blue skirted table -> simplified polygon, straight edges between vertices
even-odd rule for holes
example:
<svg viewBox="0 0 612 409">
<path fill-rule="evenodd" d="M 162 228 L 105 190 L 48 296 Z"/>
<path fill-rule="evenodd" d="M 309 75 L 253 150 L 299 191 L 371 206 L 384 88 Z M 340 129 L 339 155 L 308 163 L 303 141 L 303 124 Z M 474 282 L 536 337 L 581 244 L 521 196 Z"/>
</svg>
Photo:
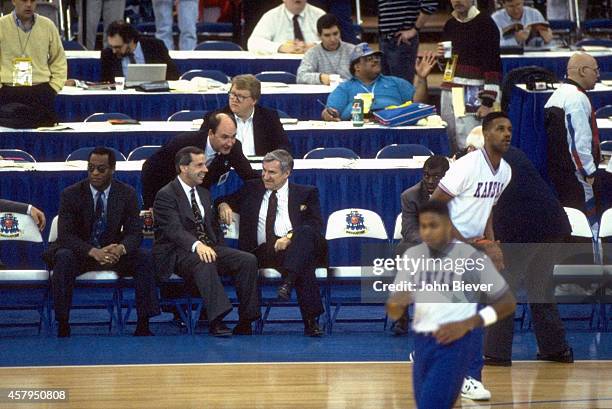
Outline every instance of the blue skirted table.
<svg viewBox="0 0 612 409">
<path fill-rule="evenodd" d="M 211 111 L 227 105 L 228 101 L 227 90 L 219 89 L 197 93 L 166 92 L 162 93 L 146 93 L 133 90 L 115 91 L 96 91 L 82 90 L 72 87 L 66 87 L 56 96 L 55 108 L 60 122 L 72 122 L 81 121 L 91 114 L 98 112 L 118 112 L 126 114 L 135 119 L 152 121 L 157 120 L 165 120 L 174 113 L 181 110 L 204 110 Z M 312 119 L 320 119 L 321 107 L 317 100 L 326 101 L 331 87 L 319 85 L 290 85 L 284 87 L 272 88 L 264 87 L 259 103 L 263 106 L 284 111 L 292 117 L 303 120 Z"/>
<path fill-rule="evenodd" d="M 289 54 L 259 55 L 245 51 L 240 52 L 216 51 L 180 51 L 170 51 L 170 55 L 181 74 L 193 69 L 199 69 L 220 70 L 231 77 L 241 74 L 257 74 L 264 71 L 284 71 L 296 73 L 303 56 Z M 68 66 L 68 78 L 90 81 L 101 81 L 100 51 L 66 51 Z"/>
<path fill-rule="evenodd" d="M 395 219 L 401 210 L 400 199 L 401 192 L 417 183 L 422 177 L 422 162 L 411 160 L 365 160 L 353 161 L 333 159 L 334 160 L 297 160 L 290 180 L 296 183 L 316 185 L 319 189 L 322 214 L 325 221 L 332 212 L 343 208 L 356 207 L 373 210 L 383 217 L 387 231 L 392 236 Z M 3 169 L 0 173 L 0 197 L 31 203 L 45 211 L 49 222 L 58 212 L 60 193 L 66 187 L 86 177 L 86 162 L 77 162 L 73 164 L 40 162 L 32 166 L 40 170 L 30 171 L 7 171 Z M 361 265 L 360 256 L 362 252 L 363 239 L 330 241 L 330 264 L 336 266 Z M 141 162 L 124 162 L 117 164 L 116 178 L 135 187 L 140 194 L 141 189 L 140 170 Z M 35 266 L 42 266 L 40 252 L 25 250 L 27 254 L 13 254 L 3 251 L 0 256 L 8 265 Z M 242 184 L 240 180 L 233 172 L 224 184 L 213 188 L 213 197 L 232 192 Z M 48 237 L 49 225 L 42 236 Z"/>
<path fill-rule="evenodd" d="M 179 133 L 193 130 L 192 122 L 143 122 L 139 125 L 111 125 L 105 122 L 75 123 L 64 123 L 73 130 L 55 131 L 15 130 L 0 127 L 0 148 L 22 149 L 31 154 L 39 161 L 62 161 L 73 151 L 81 147 L 102 145 L 115 148 L 120 151 L 127 157 L 130 152 L 137 147 L 145 145 L 161 145 Z M 379 149 L 390 144 L 412 143 L 424 145 L 437 154 L 448 155 L 449 151 L 448 140 L 445 129 L 441 127 L 399 127 L 391 128 L 373 124 L 367 125 L 361 128 L 353 128 L 350 122 L 332 123 L 325 123 L 321 121 L 308 121 L 284 126 L 290 142 L 293 156 L 301 158 L 312 149 L 319 147 L 346 147 L 351 149 L 363 158 L 374 158 Z"/>
</svg>

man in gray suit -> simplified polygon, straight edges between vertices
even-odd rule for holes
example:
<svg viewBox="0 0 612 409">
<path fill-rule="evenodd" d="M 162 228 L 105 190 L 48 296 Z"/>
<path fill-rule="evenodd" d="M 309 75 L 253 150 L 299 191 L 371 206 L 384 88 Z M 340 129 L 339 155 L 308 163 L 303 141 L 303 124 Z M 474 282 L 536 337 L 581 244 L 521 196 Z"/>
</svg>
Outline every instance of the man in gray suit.
<svg viewBox="0 0 612 409">
<path fill-rule="evenodd" d="M 44 213 L 35 207 L 29 204 L 18 202 L 8 200 L 0 199 L 0 212 L 11 212 L 16 213 L 27 214 L 31 216 L 34 220 L 38 226 L 41 231 L 45 228 L 46 221 Z M 5 266 L 0 259 L 0 269 L 4 269 Z"/>
<path fill-rule="evenodd" d="M 426 160 L 423 167 L 423 178 L 420 182 L 403 192 L 401 196 L 402 218 L 402 227 L 401 232 L 402 238 L 396 249 L 396 254 L 401 255 L 409 248 L 422 242 L 419 232 L 419 211 L 422 205 L 428 202 L 432 193 L 449 168 L 449 162 L 447 158 L 441 155 L 433 155 Z M 405 313 L 393 326 L 393 330 L 396 335 L 402 335 L 407 333 L 408 329 L 408 318 Z"/>
<path fill-rule="evenodd" d="M 209 191 L 200 186 L 207 172 L 205 152 L 200 148 L 189 145 L 179 150 L 175 157 L 175 166 L 178 176 L 160 190 L 156 195 L 153 208 L 155 224 L 155 242 L 152 250 L 159 280 L 167 280 L 174 272 L 189 282 L 194 282 L 204 301 L 209 323 L 209 332 L 215 336 L 252 335 L 251 323 L 261 317 L 257 282 L 257 258 L 252 254 L 225 246 L 217 215 L 212 205 Z M 232 310 L 232 306 L 226 294 L 219 274 L 235 274 L 236 291 L 239 302 L 239 322 L 231 332 L 223 322 L 223 318 Z"/>
</svg>

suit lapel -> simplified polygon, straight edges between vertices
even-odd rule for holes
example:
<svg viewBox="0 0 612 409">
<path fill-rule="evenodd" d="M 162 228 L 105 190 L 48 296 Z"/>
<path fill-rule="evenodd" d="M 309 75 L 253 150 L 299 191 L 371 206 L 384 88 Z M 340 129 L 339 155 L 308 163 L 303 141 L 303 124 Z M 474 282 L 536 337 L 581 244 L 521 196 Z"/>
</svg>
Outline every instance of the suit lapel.
<svg viewBox="0 0 612 409">
<path fill-rule="evenodd" d="M 205 194 L 203 188 L 198 186 L 196 190 L 200 198 L 200 200 L 204 209 L 204 226 L 207 232 L 211 239 L 215 242 L 217 241 L 216 235 L 213 228 L 213 224 L 212 209 L 210 201 L 208 195 Z"/>
<path fill-rule="evenodd" d="M 299 203 L 295 187 L 292 183 L 289 183 L 288 190 L 288 207 L 289 215 L 292 226 L 296 226 L 299 225 Z"/>
<path fill-rule="evenodd" d="M 195 217 L 192 210 L 190 202 L 187 197 L 177 176 L 173 182 L 172 186 L 178 199 L 179 209 L 179 213 L 187 217 L 195 223 Z"/>
<path fill-rule="evenodd" d="M 84 218 L 83 222 L 85 223 L 85 227 L 90 234 L 91 232 L 91 228 L 93 224 L 94 218 L 94 203 L 90 187 L 88 180 L 85 180 L 82 185 L 82 196 L 83 202 L 85 206 Z"/>
<path fill-rule="evenodd" d="M 116 217 L 119 213 L 118 209 L 119 205 L 118 197 L 117 186 L 111 182 L 111 187 L 109 192 L 109 196 L 107 199 L 107 205 L 106 220 L 107 230 L 112 231 L 110 226 L 113 226 L 116 221 Z"/>
</svg>

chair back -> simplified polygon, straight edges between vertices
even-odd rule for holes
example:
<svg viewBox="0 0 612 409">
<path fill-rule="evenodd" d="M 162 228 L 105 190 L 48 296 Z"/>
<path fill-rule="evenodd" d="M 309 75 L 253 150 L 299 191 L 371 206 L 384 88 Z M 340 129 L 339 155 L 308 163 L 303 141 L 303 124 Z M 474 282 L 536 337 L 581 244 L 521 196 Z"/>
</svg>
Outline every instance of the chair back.
<svg viewBox="0 0 612 409">
<path fill-rule="evenodd" d="M 262 82 L 278 82 L 288 84 L 296 84 L 297 78 L 295 74 L 284 71 L 265 71 L 255 75 L 258 80 Z"/>
<path fill-rule="evenodd" d="M 612 105 L 605 105 L 605 106 L 598 108 L 595 113 L 596 118 L 603 118 L 605 119 L 611 116 L 612 116 Z"/>
<path fill-rule="evenodd" d="M 194 50 L 219 51 L 243 51 L 242 47 L 235 43 L 228 41 L 205 41 L 200 43 L 196 46 Z"/>
<path fill-rule="evenodd" d="M 69 154 L 67 158 L 66 157 L 66 162 L 71 161 L 82 160 L 87 161 L 91 152 L 96 148 L 94 147 L 84 147 L 76 150 Z M 126 161 L 126 157 L 119 151 L 115 148 L 107 147 L 107 149 L 113 151 L 115 155 L 116 161 Z"/>
<path fill-rule="evenodd" d="M 310 151 L 304 155 L 304 159 L 314 159 L 335 158 L 356 159 L 360 158 L 354 151 L 348 148 L 338 147 L 333 148 L 316 148 Z"/>
<path fill-rule="evenodd" d="M 31 162 L 35 163 L 36 161 L 34 157 L 27 152 L 19 149 L 0 149 L 0 156 L 4 160 L 10 160 L 24 162 Z"/>
<path fill-rule="evenodd" d="M 202 110 L 182 110 L 172 114 L 167 120 L 168 122 L 173 121 L 192 121 L 198 119 L 203 119 L 207 115 L 208 111 Z"/>
<path fill-rule="evenodd" d="M 114 119 L 131 120 L 133 119 L 126 114 L 115 112 L 108 113 L 95 113 L 88 116 L 83 122 L 103 122 Z"/>
<path fill-rule="evenodd" d="M 593 233 L 587 218 L 585 214 L 580 210 L 568 207 L 563 207 L 568 217 L 571 227 L 571 235 L 577 237 L 589 238 L 593 239 Z"/>
<path fill-rule="evenodd" d="M 158 145 L 146 145 L 135 148 L 128 154 L 127 161 L 131 161 L 146 160 L 156 152 L 162 146 Z"/>
<path fill-rule="evenodd" d="M 401 240 L 402 238 L 401 229 L 402 231 L 402 213 L 400 213 L 396 218 L 394 226 L 393 240 Z"/>
<path fill-rule="evenodd" d="M 415 156 L 432 156 L 433 152 L 428 148 L 423 145 L 417 144 L 394 144 L 383 147 L 376 155 L 376 159 L 409 159 Z"/>
<path fill-rule="evenodd" d="M 192 78 L 199 77 L 211 79 L 219 82 L 224 84 L 231 83 L 231 78 L 221 71 L 217 70 L 194 69 L 186 72 L 179 78 L 182 80 L 191 80 Z"/>
</svg>

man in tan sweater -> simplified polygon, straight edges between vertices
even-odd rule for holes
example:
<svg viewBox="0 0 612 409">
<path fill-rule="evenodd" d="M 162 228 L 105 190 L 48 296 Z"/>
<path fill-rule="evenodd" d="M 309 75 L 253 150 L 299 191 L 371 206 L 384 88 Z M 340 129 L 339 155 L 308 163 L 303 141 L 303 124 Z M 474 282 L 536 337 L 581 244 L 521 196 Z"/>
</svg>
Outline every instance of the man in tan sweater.
<svg viewBox="0 0 612 409">
<path fill-rule="evenodd" d="M 39 104 L 53 112 L 55 95 L 61 90 L 67 77 L 67 63 L 58 30 L 50 19 L 35 13 L 36 5 L 36 0 L 12 0 L 15 8 L 13 12 L 0 18 L 0 100 L 2 104 L 13 102 L 19 102 L 30 106 Z"/>
</svg>

